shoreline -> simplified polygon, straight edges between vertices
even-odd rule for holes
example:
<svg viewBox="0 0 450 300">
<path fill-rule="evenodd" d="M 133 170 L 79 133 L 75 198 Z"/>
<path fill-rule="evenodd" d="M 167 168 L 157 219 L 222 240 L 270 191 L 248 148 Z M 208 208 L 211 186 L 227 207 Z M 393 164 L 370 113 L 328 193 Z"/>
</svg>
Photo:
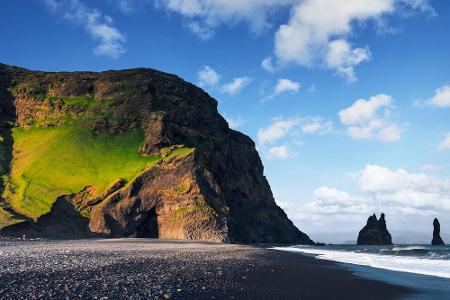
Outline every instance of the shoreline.
<svg viewBox="0 0 450 300">
<path fill-rule="evenodd" d="M 64 297 L 98 298 L 107 297 L 111 298 L 124 297 L 139 299 L 143 298 L 180 299 L 393 299 L 419 296 L 417 290 L 411 288 L 359 276 L 337 263 L 317 259 L 300 254 L 268 249 L 261 246 L 253 246 L 222 244 L 188 241 L 170 241 L 139 239 L 108 239 L 106 240 L 34 241 L 0 240 L 0 298 L 14 298 L 18 299 L 43 297 L 54 299 Z"/>
</svg>

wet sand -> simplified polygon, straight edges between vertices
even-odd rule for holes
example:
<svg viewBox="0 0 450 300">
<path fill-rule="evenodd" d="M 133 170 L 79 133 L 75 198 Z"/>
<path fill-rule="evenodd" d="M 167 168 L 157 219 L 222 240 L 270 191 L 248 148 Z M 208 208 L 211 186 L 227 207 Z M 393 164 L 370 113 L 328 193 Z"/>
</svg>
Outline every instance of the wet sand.
<svg viewBox="0 0 450 300">
<path fill-rule="evenodd" d="M 404 287 L 358 277 L 351 272 L 333 263 L 294 253 L 271 250 L 261 247 L 193 242 L 168 241 L 141 239 L 109 239 L 105 240 L 46 241 L 0 240 L 0 299 L 34 299 L 38 298 L 51 299 L 77 298 L 88 299 L 199 299 L 395 299 L 414 295 L 414 291 Z"/>
</svg>

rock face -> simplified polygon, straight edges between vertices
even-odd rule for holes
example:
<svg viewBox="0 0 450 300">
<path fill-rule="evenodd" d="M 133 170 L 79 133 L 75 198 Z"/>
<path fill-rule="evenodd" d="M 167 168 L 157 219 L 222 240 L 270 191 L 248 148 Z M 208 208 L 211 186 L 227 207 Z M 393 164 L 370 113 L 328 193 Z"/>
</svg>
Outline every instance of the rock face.
<svg viewBox="0 0 450 300">
<path fill-rule="evenodd" d="M 0 64 L 0 133 L 4 144 L 0 151 L 5 153 L 0 169 L 4 178 L 0 190 L 4 192 L 0 204 L 0 224 L 20 223 L 4 227 L 3 234 L 14 232 L 44 236 L 49 232 L 59 232 L 54 227 L 67 227 L 69 232 L 85 232 L 85 225 L 89 228 L 88 232 L 120 237 L 136 236 L 143 237 L 207 240 L 222 242 L 257 243 L 293 243 L 312 244 L 311 239 L 295 227 L 281 208 L 276 205 L 269 185 L 263 174 L 263 166 L 256 150 L 254 142 L 248 137 L 229 128 L 227 122 L 217 113 L 217 102 L 202 90 L 176 76 L 150 69 L 134 69 L 121 71 L 57 73 L 32 71 Z M 135 150 L 143 157 L 160 157 L 154 166 L 144 169 L 131 180 L 112 182 L 110 188 L 100 193 L 90 181 L 72 194 L 59 195 L 65 202 L 58 201 L 53 206 L 52 212 L 33 220 L 15 206 L 18 200 L 12 201 L 7 197 L 17 197 L 20 186 L 10 186 L 11 170 L 19 169 L 16 165 L 20 154 L 16 151 L 14 136 L 16 128 L 27 130 L 35 128 L 64 128 L 72 125 L 88 129 L 93 135 L 118 134 L 132 130 L 140 130 L 144 133 L 141 148 Z M 87 224 L 75 219 L 70 227 L 56 220 L 61 217 L 61 207 L 71 221 L 75 212 L 86 220 Z M 66 208 L 68 202 L 73 206 L 73 210 Z M 73 228 L 73 224 L 80 224 L 81 228 Z"/>
<path fill-rule="evenodd" d="M 440 235 L 440 224 L 438 219 L 436 217 L 433 222 L 434 229 L 433 232 L 433 238 L 431 244 L 434 245 L 443 245 L 445 244 Z"/>
<path fill-rule="evenodd" d="M 391 235 L 387 229 L 386 224 L 385 217 L 384 213 L 382 213 L 379 220 L 377 218 L 375 214 L 374 214 L 368 218 L 366 226 L 360 231 L 358 236 L 357 243 L 359 245 L 392 245 Z"/>
</svg>

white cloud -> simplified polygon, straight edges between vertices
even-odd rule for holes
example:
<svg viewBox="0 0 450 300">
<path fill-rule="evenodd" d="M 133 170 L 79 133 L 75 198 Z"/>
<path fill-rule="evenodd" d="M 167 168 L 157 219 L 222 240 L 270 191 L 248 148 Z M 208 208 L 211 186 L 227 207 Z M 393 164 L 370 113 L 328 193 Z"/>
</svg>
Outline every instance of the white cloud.
<svg viewBox="0 0 450 300">
<path fill-rule="evenodd" d="M 258 144 L 262 145 L 274 142 L 289 135 L 293 137 L 292 142 L 295 144 L 304 144 L 296 138 L 302 133 L 305 134 L 312 134 L 323 135 L 332 134 L 334 131 L 332 122 L 324 119 L 319 116 L 310 116 L 300 117 L 296 116 L 287 118 L 280 117 L 273 120 L 267 127 L 259 129 L 257 134 Z"/>
<path fill-rule="evenodd" d="M 431 176 L 421 173 L 410 173 L 402 169 L 399 169 L 394 171 L 387 168 L 376 165 L 367 165 L 360 174 L 358 181 L 361 191 L 369 194 L 381 204 L 390 205 L 435 211 L 444 210 L 450 212 L 450 178 L 440 178 Z"/>
<path fill-rule="evenodd" d="M 82 26 L 83 26 L 93 39 L 98 42 L 98 46 L 94 49 L 94 53 L 98 55 L 104 55 L 116 58 L 125 52 L 124 45 L 126 41 L 125 37 L 117 28 L 113 26 L 113 19 L 109 16 L 104 14 L 99 10 L 86 7 L 78 0 L 63 0 L 59 1 L 55 0 L 46 0 L 48 7 L 54 12 L 61 15 L 64 18 Z"/>
<path fill-rule="evenodd" d="M 121 12 L 128 15 L 129 14 L 135 13 L 140 5 L 140 1 L 138 0 L 117 0 L 117 4 Z"/>
<path fill-rule="evenodd" d="M 221 89 L 221 92 L 226 94 L 233 95 L 240 93 L 244 88 L 250 84 L 251 80 L 249 77 L 243 76 L 245 77 L 241 77 L 235 78 L 229 83 L 223 85 Z"/>
<path fill-rule="evenodd" d="M 355 46 L 349 41 L 359 28 L 372 21 L 378 29 L 386 27 L 385 17 L 396 13 L 402 16 L 406 16 L 417 11 L 435 13 L 427 0 L 278 0 L 153 0 L 158 7 L 167 11 L 176 13 L 184 17 L 186 27 L 203 39 L 211 39 L 215 34 L 215 29 L 221 25 L 232 26 L 238 23 L 247 23 L 252 32 L 258 33 L 273 25 L 274 17 L 279 10 L 289 8 L 291 12 L 289 20 L 280 26 L 275 35 L 275 46 L 274 52 L 277 60 L 275 64 L 269 57 L 263 60 L 262 67 L 271 73 L 277 67 L 295 62 L 300 65 L 312 67 L 318 66 L 333 70 L 339 75 L 350 81 L 357 81 L 354 68 L 361 63 L 370 59 L 370 51 L 367 45 Z"/>
<path fill-rule="evenodd" d="M 316 214 L 368 214 L 370 211 L 367 199 L 363 197 L 359 197 L 351 196 L 346 192 L 331 187 L 325 186 L 321 186 L 314 191 L 313 196 L 313 200 L 305 205 L 305 207 L 308 212 L 312 212 Z"/>
<path fill-rule="evenodd" d="M 353 105 L 348 108 L 344 109 L 339 112 L 339 116 L 342 123 L 346 125 L 352 125 L 360 123 L 364 123 L 372 120 L 377 117 L 378 109 L 385 107 L 389 107 L 392 103 L 392 97 L 388 95 L 383 94 L 379 94 L 370 98 L 370 100 L 360 99 L 356 101 Z"/>
<path fill-rule="evenodd" d="M 261 100 L 261 102 L 264 102 L 280 95 L 286 93 L 295 93 L 299 91 L 301 87 L 301 85 L 297 82 L 290 80 L 291 79 L 281 78 L 283 79 L 278 79 L 277 83 L 272 93 Z"/>
<path fill-rule="evenodd" d="M 440 108 L 449 108 L 450 106 L 450 84 L 448 84 L 436 89 L 434 96 L 426 100 L 425 99 L 425 104 L 435 107 Z"/>
<path fill-rule="evenodd" d="M 340 75 L 353 82 L 357 79 L 353 68 L 371 57 L 368 47 L 352 47 L 348 41 L 349 37 L 353 35 L 357 26 L 365 23 L 370 20 L 378 20 L 385 15 L 392 13 L 397 10 L 413 9 L 422 10 L 422 6 L 429 1 L 421 0 L 379 0 L 375 1 L 359 0 L 305 0 L 299 2 L 293 9 L 289 22 L 279 27 L 275 37 L 275 53 L 279 61 L 286 64 L 293 62 L 305 66 L 321 66 L 334 70 Z"/>
<path fill-rule="evenodd" d="M 297 153 L 293 152 L 286 146 L 275 146 L 277 147 L 272 147 L 268 150 L 267 155 L 269 159 L 273 159 L 282 160 L 292 158 L 297 156 Z"/>
<path fill-rule="evenodd" d="M 215 85 L 219 82 L 221 77 L 214 69 L 209 66 L 203 66 L 198 72 L 197 76 L 199 83 L 198 81 L 199 86 L 207 88 L 207 87 L 211 87 Z"/>
<path fill-rule="evenodd" d="M 289 79 L 279 79 L 275 88 L 275 94 L 278 95 L 282 93 L 289 92 L 298 92 L 300 88 L 300 84 Z"/>
<path fill-rule="evenodd" d="M 345 78 L 349 81 L 353 82 L 357 80 L 354 70 L 354 66 L 360 64 L 361 62 L 369 60 L 370 56 L 370 52 L 367 47 L 365 48 L 360 48 L 352 49 L 350 44 L 345 40 L 340 39 L 333 41 L 328 44 L 328 50 L 326 55 L 325 60 L 327 67 L 331 68 L 336 70 L 338 74 Z"/>
<path fill-rule="evenodd" d="M 450 133 L 447 133 L 444 139 L 440 144 L 438 148 L 441 151 L 450 150 Z"/>
<path fill-rule="evenodd" d="M 275 71 L 275 68 L 272 62 L 272 58 L 270 57 L 268 57 L 264 59 L 263 60 L 261 63 L 261 67 L 265 70 L 271 73 Z"/>
<path fill-rule="evenodd" d="M 192 28 L 191 24 L 198 24 L 193 27 L 209 32 L 209 35 L 200 34 L 201 38 L 209 38 L 213 36 L 215 28 L 221 24 L 232 25 L 239 22 L 243 22 L 247 23 L 252 31 L 257 33 L 271 26 L 270 18 L 278 9 L 290 5 L 297 0 L 248 0 L 244 1 L 232 0 L 155 0 L 158 6 L 172 12 L 175 12 L 185 17 L 187 21 L 190 25 L 187 27 Z M 193 30 L 194 33 L 198 34 L 199 30 Z"/>
<path fill-rule="evenodd" d="M 259 129 L 257 135 L 258 143 L 261 145 L 268 143 L 272 143 L 281 138 L 287 135 L 295 126 L 299 124 L 299 118 L 288 118 L 286 119 L 278 119 L 273 122 L 268 127 Z"/>
<path fill-rule="evenodd" d="M 341 123 L 348 126 L 347 134 L 354 139 L 373 139 L 385 142 L 393 142 L 399 140 L 401 136 L 401 129 L 397 124 L 390 120 L 390 108 L 393 102 L 391 95 L 380 94 L 370 98 L 369 100 L 361 99 L 358 100 L 348 108 L 342 110 L 338 113 Z"/>
<path fill-rule="evenodd" d="M 301 129 L 303 133 L 308 134 L 314 134 L 325 135 L 333 132 L 333 123 L 330 121 L 326 121 L 321 118 L 322 117 L 314 116 L 309 116 L 302 119 Z"/>
<path fill-rule="evenodd" d="M 314 190 L 311 200 L 303 203 L 281 201 L 289 217 L 299 222 L 304 226 L 309 226 L 311 231 L 318 226 L 335 227 L 347 232 L 353 232 L 349 236 L 355 240 L 358 232 L 364 224 L 370 214 L 385 212 L 387 216 L 389 229 L 418 230 L 430 233 L 433 218 L 440 216 L 444 219 L 450 218 L 450 178 L 442 178 L 434 176 L 429 176 L 422 173 L 411 173 L 402 169 L 394 170 L 378 165 L 366 165 L 363 169 L 355 174 L 355 190 L 354 195 L 345 191 L 330 186 L 321 186 Z M 394 235 L 394 241 L 398 238 Z"/>
<path fill-rule="evenodd" d="M 232 117 L 225 116 L 225 118 L 227 122 L 228 123 L 230 128 L 235 129 L 236 129 L 243 125 L 244 124 L 244 120 L 240 117 L 236 118 L 232 118 Z"/>
<path fill-rule="evenodd" d="M 215 34 L 215 33 L 211 28 L 205 27 L 200 24 L 197 22 L 191 22 L 187 24 L 187 28 L 188 28 L 200 38 L 200 39 L 205 40 L 211 39 Z"/>
</svg>

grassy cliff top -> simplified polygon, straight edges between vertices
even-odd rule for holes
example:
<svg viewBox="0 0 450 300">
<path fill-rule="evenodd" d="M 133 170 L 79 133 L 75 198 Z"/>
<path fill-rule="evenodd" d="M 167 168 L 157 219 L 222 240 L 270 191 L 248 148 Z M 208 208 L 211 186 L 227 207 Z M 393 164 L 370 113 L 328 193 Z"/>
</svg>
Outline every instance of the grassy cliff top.
<svg viewBox="0 0 450 300">
<path fill-rule="evenodd" d="M 105 132 L 95 133 L 79 125 L 73 124 L 59 127 L 37 128 L 14 128 L 12 132 L 14 141 L 13 152 L 13 158 L 9 175 L 5 176 L 5 189 L 3 196 L 14 210 L 21 214 L 34 219 L 50 211 L 51 206 L 59 196 L 77 193 L 87 186 L 93 186 L 96 195 L 102 195 L 111 184 L 118 179 L 122 179 L 128 182 L 132 180 L 142 172 L 152 167 L 161 159 L 160 155 L 143 156 L 139 151 L 144 139 L 144 132 L 140 129 L 132 130 L 116 134 Z M 181 148 L 173 151 L 167 150 L 163 160 L 175 156 L 184 156 L 193 151 L 189 148 Z"/>
</svg>

